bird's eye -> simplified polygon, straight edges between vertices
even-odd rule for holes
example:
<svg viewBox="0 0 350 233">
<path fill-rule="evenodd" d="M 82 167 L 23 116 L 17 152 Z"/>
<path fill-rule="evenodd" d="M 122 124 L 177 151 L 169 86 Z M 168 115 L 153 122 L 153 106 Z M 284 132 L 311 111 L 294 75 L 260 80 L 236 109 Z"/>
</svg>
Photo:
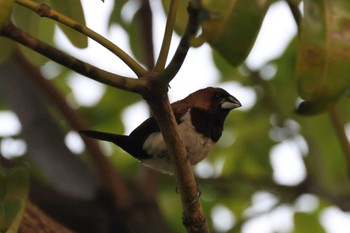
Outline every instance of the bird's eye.
<svg viewBox="0 0 350 233">
<path fill-rule="evenodd" d="M 222 97 L 218 94 L 216 94 L 215 97 L 216 99 L 220 99 Z"/>
</svg>

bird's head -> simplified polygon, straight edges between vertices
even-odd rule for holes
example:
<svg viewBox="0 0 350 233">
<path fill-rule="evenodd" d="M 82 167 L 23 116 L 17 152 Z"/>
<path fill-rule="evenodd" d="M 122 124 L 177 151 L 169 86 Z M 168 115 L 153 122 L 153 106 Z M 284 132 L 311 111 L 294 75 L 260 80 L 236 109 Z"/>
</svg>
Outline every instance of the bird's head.
<svg viewBox="0 0 350 233">
<path fill-rule="evenodd" d="M 225 112 L 226 114 L 231 110 L 242 106 L 240 102 L 233 96 L 228 93 L 228 92 L 221 88 L 207 87 L 208 88 L 201 89 L 191 94 L 187 97 L 184 99 L 189 102 L 193 105 L 193 106 L 204 109 L 211 112 L 216 113 L 221 112 Z"/>
</svg>

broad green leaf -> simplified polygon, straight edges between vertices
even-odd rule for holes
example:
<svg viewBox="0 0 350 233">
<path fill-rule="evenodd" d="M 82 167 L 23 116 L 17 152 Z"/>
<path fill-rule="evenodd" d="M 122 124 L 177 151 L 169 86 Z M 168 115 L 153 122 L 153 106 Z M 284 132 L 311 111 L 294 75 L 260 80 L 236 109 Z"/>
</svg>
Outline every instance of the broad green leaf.
<svg viewBox="0 0 350 233">
<path fill-rule="evenodd" d="M 49 20 L 50 19 L 41 18 L 35 13 L 29 10 L 22 6 L 16 5 L 14 7 L 14 23 L 20 28 L 24 31 L 41 40 L 43 40 L 48 43 L 52 43 L 53 33 L 53 23 L 51 28 L 45 26 Z M 49 60 L 47 58 L 28 48 L 21 45 L 19 48 L 28 61 L 37 66 L 41 66 Z M 41 38 L 40 30 L 41 32 L 45 31 L 45 38 Z"/>
<path fill-rule="evenodd" d="M 232 65 L 238 65 L 243 62 L 248 55 L 255 41 L 263 20 L 271 1 L 267 0 L 266 1 L 256 0 L 209 0 L 203 2 L 203 5 L 210 15 L 210 19 L 202 21 L 203 33 L 202 37 L 215 49 Z"/>
<path fill-rule="evenodd" d="M 29 179 L 28 172 L 23 168 L 16 168 L 8 170 L 1 169 L 0 181 L 1 193 L 2 193 L 0 201 L 0 232 L 9 232 L 7 233 L 17 232 L 19 227 L 22 216 L 25 209 L 25 205 L 29 191 Z"/>
<path fill-rule="evenodd" d="M 1 11 L 0 18 L 0 30 L 4 24 L 9 18 L 11 14 L 13 6 L 13 0 L 0 0 L 0 13 Z"/>
<path fill-rule="evenodd" d="M 188 13 L 187 9 L 189 2 L 189 0 L 179 0 L 178 3 L 178 8 L 175 23 L 175 31 L 181 36 L 184 32 L 188 19 Z M 166 15 L 168 11 L 170 6 L 170 0 L 162 0 L 164 10 L 166 13 Z"/>
<path fill-rule="evenodd" d="M 85 25 L 85 19 L 84 14 L 80 0 L 50 0 L 50 6 L 54 9 L 63 14 L 73 19 L 79 23 L 83 25 Z M 72 29 L 64 25 L 59 23 L 58 25 L 62 30 L 74 46 L 75 46 L 79 48 L 85 48 L 89 45 L 88 44 L 87 36 L 75 31 Z"/>
<path fill-rule="evenodd" d="M 142 43 L 146 37 L 145 36 L 146 31 L 142 27 L 139 21 L 140 21 L 141 7 L 140 10 L 139 8 L 133 17 L 133 18 L 131 22 L 126 28 L 129 34 L 129 42 L 132 52 L 137 60 L 140 62 L 144 61 L 144 57 L 143 57 L 145 53 L 143 50 L 144 50 L 144 46 Z M 148 32 L 148 33 L 152 33 L 153 32 Z"/>
<path fill-rule="evenodd" d="M 320 112 L 326 109 L 328 105 L 332 103 L 345 94 L 350 85 L 350 34 L 349 30 L 350 20 L 350 1 L 344 0 L 335 0 L 331 1 L 327 0 L 306 0 L 304 3 L 304 16 L 302 22 L 298 56 L 297 73 L 299 94 L 306 102 L 299 107 L 299 112 L 307 114 L 316 113 Z"/>
<path fill-rule="evenodd" d="M 294 226 L 295 228 L 293 232 L 298 233 L 310 233 L 308 232 L 317 233 L 323 233 L 327 232 L 325 230 L 320 223 L 317 216 L 311 214 L 300 212 L 298 212 L 294 214 Z"/>
<path fill-rule="evenodd" d="M 338 139 L 334 134 L 334 129 L 327 115 L 322 114 L 317 116 L 307 117 L 299 117 L 299 123 L 303 132 L 303 137 L 308 141 L 308 156 L 304 157 L 305 163 L 309 175 L 318 185 L 334 195 L 344 195 L 348 196 L 350 193 L 350 189 L 348 175 L 348 169 L 346 165 L 345 157 Z"/>
<path fill-rule="evenodd" d="M 7 175 L 6 184 L 6 194 L 5 199 L 8 200 L 21 200 L 26 198 L 28 194 L 29 190 L 29 181 L 28 172 L 23 168 L 14 168 L 9 171 Z"/>
<path fill-rule="evenodd" d="M 0 200 L 0 232 L 18 232 L 13 230 L 19 228 L 17 227 L 16 227 L 14 223 L 16 219 L 17 216 L 20 215 L 21 209 L 21 202 L 19 201 L 7 201 L 1 202 Z"/>
<path fill-rule="evenodd" d="M 114 1 L 114 4 L 111 15 L 110 15 L 108 24 L 109 28 L 113 23 L 116 23 L 122 26 L 124 26 L 124 20 L 123 20 L 121 15 L 122 9 L 124 6 L 128 1 L 126 0 L 117 0 L 119 1 Z"/>
</svg>

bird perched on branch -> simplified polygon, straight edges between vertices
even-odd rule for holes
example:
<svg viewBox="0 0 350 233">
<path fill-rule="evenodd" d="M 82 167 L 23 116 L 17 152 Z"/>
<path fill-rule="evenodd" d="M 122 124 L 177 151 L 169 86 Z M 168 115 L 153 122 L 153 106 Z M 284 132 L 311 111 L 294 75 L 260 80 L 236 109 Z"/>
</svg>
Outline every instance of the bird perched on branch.
<svg viewBox="0 0 350 233">
<path fill-rule="evenodd" d="M 218 141 L 222 134 L 225 119 L 230 110 L 240 107 L 241 103 L 237 99 L 221 88 L 208 87 L 197 91 L 189 95 L 185 98 L 170 105 L 173 111 L 178 125 L 179 135 L 186 148 L 191 165 L 195 165 L 207 156 L 214 144 Z M 144 165 L 160 171 L 164 173 L 173 174 L 174 168 L 161 132 L 154 117 L 150 117 L 135 129 L 128 136 L 88 130 L 80 131 L 81 134 L 96 139 L 112 142 L 137 159 L 141 161 Z"/>
</svg>

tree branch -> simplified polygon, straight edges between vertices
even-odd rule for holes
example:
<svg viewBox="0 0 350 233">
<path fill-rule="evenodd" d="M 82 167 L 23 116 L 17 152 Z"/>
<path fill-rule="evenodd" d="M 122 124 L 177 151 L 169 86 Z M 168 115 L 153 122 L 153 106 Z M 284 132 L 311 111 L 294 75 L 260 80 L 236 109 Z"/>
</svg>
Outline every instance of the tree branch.
<svg viewBox="0 0 350 233">
<path fill-rule="evenodd" d="M 104 37 L 89 28 L 62 14 L 52 9 L 47 5 L 43 3 L 39 3 L 29 0 L 16 0 L 16 3 L 21 5 L 36 12 L 39 16 L 49 18 L 53 20 L 61 23 L 71 28 L 76 31 L 81 33 L 87 36 L 103 46 L 114 54 L 118 57 L 133 70 L 138 77 L 144 76 L 147 71 L 132 58 L 126 53 L 116 45 Z"/>
<path fill-rule="evenodd" d="M 26 207 L 21 224 L 18 232 L 25 233 L 72 233 L 72 231 L 68 229 L 48 216 L 36 206 L 29 201 L 28 201 L 26 205 Z"/>
<path fill-rule="evenodd" d="M 64 66 L 96 81 L 103 83 L 107 85 L 126 90 L 134 92 L 141 92 L 146 86 L 146 82 L 142 79 L 135 79 L 122 76 L 111 73 L 89 64 L 82 61 L 59 50 L 42 41 L 41 41 L 27 33 L 15 26 L 12 22 L 7 21 L 0 32 L 0 35 L 11 39 L 39 53 Z"/>
<path fill-rule="evenodd" d="M 166 69 L 158 75 L 151 77 L 150 84 L 150 90 L 144 97 L 148 103 L 156 119 L 167 146 L 170 157 L 174 163 L 175 176 L 181 198 L 183 211 L 183 223 L 189 233 L 204 233 L 209 232 L 204 213 L 199 201 L 200 194 L 187 156 L 187 152 L 181 139 L 178 132 L 178 126 L 172 110 L 166 93 L 168 84 L 175 76 L 181 67 L 191 45 L 190 40 L 195 34 L 199 26 L 198 14 L 201 8 L 200 1 L 191 1 L 188 8 L 189 13 L 189 17 L 185 33 L 182 38 L 172 60 Z M 152 92 L 152 89 L 157 90 L 157 92 Z"/>
<path fill-rule="evenodd" d="M 102 152 L 99 147 L 96 141 L 86 137 L 82 137 L 89 155 L 94 164 L 99 175 L 104 185 L 104 187 L 112 193 L 116 202 L 122 205 L 129 201 L 130 194 L 127 186 L 123 179 L 114 169 L 110 163 L 107 158 Z M 78 131 L 79 130 L 88 128 L 87 123 L 66 103 L 65 99 L 57 89 L 47 80 L 42 76 L 38 68 L 32 65 L 16 50 L 15 55 L 16 59 L 27 72 L 29 74 L 28 77 L 34 80 L 41 88 L 54 104 L 74 130 Z"/>
<path fill-rule="evenodd" d="M 170 105 L 167 94 L 162 95 L 157 98 L 148 99 L 148 102 L 153 112 L 162 133 L 167 146 L 170 157 L 174 162 L 175 166 L 175 176 L 182 202 L 183 212 L 183 222 L 188 232 L 193 233 L 198 232 L 202 233 L 209 232 L 203 210 L 199 202 L 199 191 L 188 159 L 186 150 L 183 143 L 178 134 L 178 126 Z"/>
<path fill-rule="evenodd" d="M 155 71 L 161 71 L 164 69 L 165 65 L 168 55 L 172 37 L 172 33 L 174 28 L 176 16 L 178 5 L 179 0 L 171 0 L 165 30 L 162 44 L 159 56 L 155 67 Z"/>
<path fill-rule="evenodd" d="M 188 8 L 189 13 L 189 17 L 185 32 L 181 39 L 177 49 L 171 61 L 164 71 L 158 75 L 154 77 L 154 81 L 169 84 L 170 82 L 175 76 L 181 67 L 184 61 L 188 51 L 191 46 L 190 41 L 195 35 L 199 27 L 199 12 L 201 9 L 201 4 L 196 1 L 191 1 Z"/>
</svg>

